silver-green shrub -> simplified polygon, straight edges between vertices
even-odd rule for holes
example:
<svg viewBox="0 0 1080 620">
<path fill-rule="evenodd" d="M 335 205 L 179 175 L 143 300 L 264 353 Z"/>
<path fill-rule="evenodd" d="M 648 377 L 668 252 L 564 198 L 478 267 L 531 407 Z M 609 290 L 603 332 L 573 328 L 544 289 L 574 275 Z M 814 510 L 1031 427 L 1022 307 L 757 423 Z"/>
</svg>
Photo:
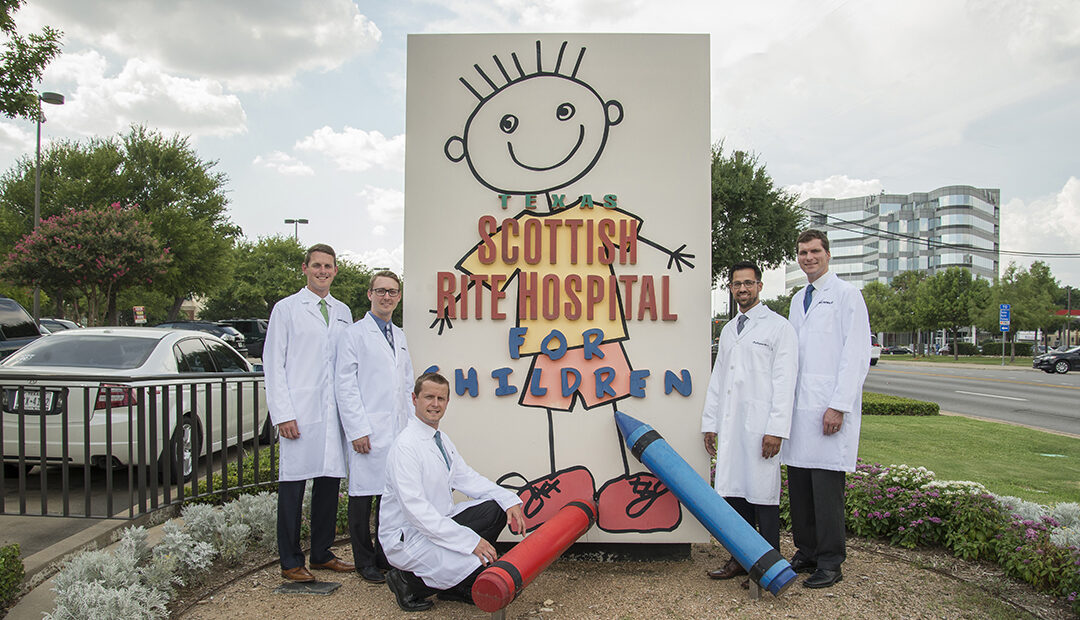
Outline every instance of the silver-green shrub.
<svg viewBox="0 0 1080 620">
<path fill-rule="evenodd" d="M 53 612 L 44 616 L 45 620 L 100 620 L 106 618 L 132 620 L 157 620 L 167 617 L 168 595 L 164 592 L 136 583 L 118 587 L 109 587 L 99 582 L 88 582 L 76 581 L 67 584 L 62 588 L 57 584 L 56 606 Z"/>
<path fill-rule="evenodd" d="M 170 520 L 163 525 L 163 538 L 153 549 L 154 558 L 162 557 L 159 561 L 168 566 L 171 562 L 184 584 L 190 583 L 192 578 L 210 567 L 217 552 L 211 543 L 197 540 L 184 529 L 179 526 L 176 521 Z"/>
<path fill-rule="evenodd" d="M 242 495 L 222 508 L 227 523 L 241 523 L 248 526 L 254 543 L 262 550 L 272 552 L 276 550 L 277 502 L 277 495 L 266 492 L 262 492 L 255 495 Z"/>
</svg>

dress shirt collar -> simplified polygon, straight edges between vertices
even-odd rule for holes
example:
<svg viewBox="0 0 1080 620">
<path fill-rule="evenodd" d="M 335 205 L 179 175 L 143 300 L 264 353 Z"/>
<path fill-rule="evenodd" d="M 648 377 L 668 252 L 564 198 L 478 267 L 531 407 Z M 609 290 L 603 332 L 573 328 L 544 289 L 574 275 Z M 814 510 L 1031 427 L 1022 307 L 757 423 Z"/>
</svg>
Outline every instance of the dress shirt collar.
<svg viewBox="0 0 1080 620">
<path fill-rule="evenodd" d="M 369 310 L 368 315 L 372 317 L 376 323 L 380 331 L 381 332 L 385 333 L 387 325 L 392 323 L 383 320 Z"/>
</svg>

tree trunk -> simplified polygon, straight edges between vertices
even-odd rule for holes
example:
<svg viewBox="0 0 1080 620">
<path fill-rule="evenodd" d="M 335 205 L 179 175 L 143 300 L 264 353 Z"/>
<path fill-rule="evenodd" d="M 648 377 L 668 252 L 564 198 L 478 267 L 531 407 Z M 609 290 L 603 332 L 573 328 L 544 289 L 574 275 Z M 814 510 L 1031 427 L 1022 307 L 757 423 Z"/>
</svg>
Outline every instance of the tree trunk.
<svg viewBox="0 0 1080 620">
<path fill-rule="evenodd" d="M 181 307 L 186 297 L 175 297 L 168 311 L 167 317 L 167 321 L 177 321 Z"/>
<path fill-rule="evenodd" d="M 1015 360 L 1015 336 L 1014 332 L 1009 331 L 1010 355 L 1009 363 L 1013 363 Z"/>
<path fill-rule="evenodd" d="M 107 293 L 107 313 L 106 322 L 108 325 L 117 326 L 119 325 L 118 318 L 119 318 L 117 304 L 117 291 L 110 289 Z"/>
<path fill-rule="evenodd" d="M 952 330 L 952 348 L 954 357 L 954 361 L 958 361 L 958 327 L 954 327 Z"/>
</svg>

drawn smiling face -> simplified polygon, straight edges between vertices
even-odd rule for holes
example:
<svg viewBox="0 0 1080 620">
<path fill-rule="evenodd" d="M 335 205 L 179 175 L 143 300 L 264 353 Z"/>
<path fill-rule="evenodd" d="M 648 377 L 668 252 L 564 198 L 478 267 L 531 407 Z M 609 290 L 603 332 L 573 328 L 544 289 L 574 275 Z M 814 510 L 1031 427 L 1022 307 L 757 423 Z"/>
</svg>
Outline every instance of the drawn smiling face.
<svg viewBox="0 0 1080 620">
<path fill-rule="evenodd" d="M 478 105 L 466 124 L 463 138 L 452 138 L 447 144 L 447 155 L 454 161 L 461 160 L 450 152 L 452 147 L 460 147 L 475 177 L 486 186 L 499 192 L 513 194 L 542 193 L 563 187 L 582 177 L 595 163 L 603 150 L 609 127 L 621 121 L 622 109 L 617 101 L 604 102 L 591 87 L 575 79 L 560 75 L 534 75 L 509 85 Z"/>
</svg>

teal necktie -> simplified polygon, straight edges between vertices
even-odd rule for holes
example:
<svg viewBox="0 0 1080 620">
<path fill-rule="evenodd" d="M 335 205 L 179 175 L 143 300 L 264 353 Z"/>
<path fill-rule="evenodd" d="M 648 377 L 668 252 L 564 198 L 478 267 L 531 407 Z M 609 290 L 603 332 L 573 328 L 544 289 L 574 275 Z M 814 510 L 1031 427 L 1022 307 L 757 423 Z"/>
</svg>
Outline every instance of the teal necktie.
<svg viewBox="0 0 1080 620">
<path fill-rule="evenodd" d="M 329 324 L 329 316 L 327 307 L 325 299 L 320 299 L 319 304 L 320 310 L 325 322 L 328 327 Z"/>
<path fill-rule="evenodd" d="M 450 469 L 450 460 L 445 449 L 441 440 L 441 435 L 439 431 L 435 432 L 434 439 L 447 466 L 448 470 Z"/>
</svg>

